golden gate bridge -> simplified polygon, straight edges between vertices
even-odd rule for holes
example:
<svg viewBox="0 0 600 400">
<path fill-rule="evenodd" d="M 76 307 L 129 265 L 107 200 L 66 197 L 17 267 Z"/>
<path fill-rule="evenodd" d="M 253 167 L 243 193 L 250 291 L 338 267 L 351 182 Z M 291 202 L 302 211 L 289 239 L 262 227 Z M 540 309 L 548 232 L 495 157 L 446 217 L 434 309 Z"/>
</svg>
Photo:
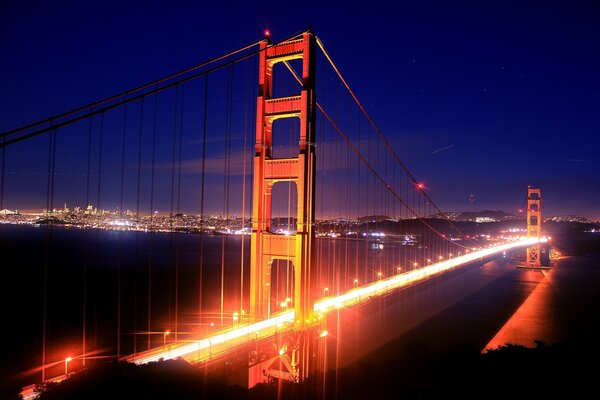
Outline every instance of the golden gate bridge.
<svg viewBox="0 0 600 400">
<path fill-rule="evenodd" d="M 527 236 L 502 237 L 490 242 L 461 232 L 443 213 L 382 134 L 346 80 L 321 40 L 309 30 L 276 43 L 267 37 L 212 60 L 117 95 L 1 134 L 0 210 L 29 209 L 3 216 L 7 222 L 89 229 L 130 231 L 140 234 L 167 233 L 169 244 L 169 284 L 156 266 L 160 255 L 150 240 L 135 255 L 135 263 L 144 266 L 129 272 L 126 251 L 117 243 L 113 279 L 97 284 L 90 260 L 101 252 L 97 244 L 85 242 L 76 279 L 82 293 L 66 304 L 52 248 L 54 229 L 46 228 L 44 242 L 43 278 L 40 284 L 41 329 L 39 380 L 58 381 L 106 356 L 137 363 L 180 358 L 200 366 L 242 356 L 248 366 L 248 386 L 276 378 L 297 382 L 328 367 L 323 342 L 329 341 L 327 313 L 362 304 L 477 261 L 519 248 L 527 248 L 527 267 L 540 268 L 541 212 L 539 189 L 529 189 Z M 72 303 L 80 318 L 79 342 L 65 358 L 56 354 L 65 328 L 53 323 L 58 307 L 63 313 Z M 198 260 L 191 267 L 182 260 L 182 234 L 197 233 Z M 111 302 L 110 318 L 98 311 L 97 302 Z M 107 333 L 98 331 L 98 321 L 110 320 Z M 55 207 L 65 202 L 83 205 L 74 209 Z M 22 391 L 26 398 L 34 396 L 33 384 Z"/>
</svg>

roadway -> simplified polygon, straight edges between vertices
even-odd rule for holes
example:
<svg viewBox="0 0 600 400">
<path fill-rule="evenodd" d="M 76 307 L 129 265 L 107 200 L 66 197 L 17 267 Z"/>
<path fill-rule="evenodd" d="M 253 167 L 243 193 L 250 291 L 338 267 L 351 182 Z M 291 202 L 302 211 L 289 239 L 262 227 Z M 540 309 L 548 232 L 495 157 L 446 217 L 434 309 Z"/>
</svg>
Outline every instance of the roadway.
<svg viewBox="0 0 600 400">
<path fill-rule="evenodd" d="M 268 319 L 253 323 L 239 323 L 225 329 L 214 332 L 203 338 L 168 344 L 124 357 L 122 361 L 140 364 L 172 359 L 181 358 L 191 363 L 198 363 L 205 362 L 228 356 L 237 351 L 244 346 L 267 339 L 278 333 L 285 333 L 294 329 L 295 313 L 292 309 L 274 315 Z M 368 302 L 371 298 L 388 294 L 394 291 L 414 285 L 458 268 L 469 263 L 512 250 L 519 248 L 531 246 L 537 243 L 537 239 L 518 239 L 511 242 L 471 251 L 465 254 L 429 265 L 425 267 L 384 278 L 372 283 L 354 288 L 338 295 L 321 298 L 314 303 L 314 319 L 319 320 L 325 317 L 328 312 Z M 36 396 L 33 391 L 36 385 L 31 385 L 24 388 L 21 394 L 24 399 L 32 399 Z M 65 379 L 64 375 L 51 379 L 54 383 Z M 541 240 L 546 243 L 546 238 Z"/>
</svg>

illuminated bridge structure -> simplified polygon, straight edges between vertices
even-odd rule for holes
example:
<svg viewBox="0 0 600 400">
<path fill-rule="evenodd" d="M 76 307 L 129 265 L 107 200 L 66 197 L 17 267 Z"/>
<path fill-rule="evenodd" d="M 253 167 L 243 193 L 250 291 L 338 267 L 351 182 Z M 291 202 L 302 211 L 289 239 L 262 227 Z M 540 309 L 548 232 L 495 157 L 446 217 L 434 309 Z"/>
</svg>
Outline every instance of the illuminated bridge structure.
<svg viewBox="0 0 600 400">
<path fill-rule="evenodd" d="M 248 386 L 276 378 L 299 382 L 325 366 L 322 343 L 328 339 L 327 313 L 355 306 L 484 259 L 521 248 L 540 249 L 541 229 L 525 238 L 518 235 L 491 238 L 463 233 L 441 211 L 427 192 L 427 187 L 413 176 L 359 101 L 318 37 L 308 30 L 276 43 L 266 38 L 186 70 L 65 113 L 0 134 L 1 158 L 0 210 L 36 209 L 36 204 L 19 205 L 24 197 L 41 199 L 37 214 L 4 213 L 2 222 L 47 225 L 41 306 L 43 322 L 40 371 L 42 381 L 63 379 L 69 372 L 92 364 L 97 357 L 112 357 L 137 363 L 179 358 L 202 365 L 239 356 L 249 365 Z M 62 359 L 52 347 L 58 336 L 68 336 L 51 322 L 62 289 L 53 277 L 52 232 L 56 224 L 82 229 L 117 230 L 149 242 L 133 261 L 146 267 L 127 270 L 128 254 L 118 247 L 112 291 L 93 283 L 89 252 L 95 244 L 86 242 L 81 262 L 81 294 L 79 340 Z M 168 235 L 171 271 L 164 273 L 155 266 L 163 253 L 153 254 L 158 244 L 144 235 Z M 186 265 L 183 233 L 197 233 L 198 265 Z M 114 329 L 111 339 L 102 338 L 99 328 L 92 330 L 90 320 Z M 112 317 L 104 319 L 96 304 L 107 300 L 113 307 Z M 78 208 L 55 207 L 68 201 Z M 29 386 L 22 394 L 31 396 L 34 388 Z M 27 194 L 17 193 L 25 185 Z"/>
</svg>

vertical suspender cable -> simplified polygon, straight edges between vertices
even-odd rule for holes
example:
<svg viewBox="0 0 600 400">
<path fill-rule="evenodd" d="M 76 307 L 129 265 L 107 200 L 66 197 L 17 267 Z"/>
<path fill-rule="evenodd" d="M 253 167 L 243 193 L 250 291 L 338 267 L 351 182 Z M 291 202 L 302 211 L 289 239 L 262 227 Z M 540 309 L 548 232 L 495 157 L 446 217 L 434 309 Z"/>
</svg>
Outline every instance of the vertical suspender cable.
<svg viewBox="0 0 600 400">
<path fill-rule="evenodd" d="M 123 214 L 124 188 L 125 156 L 126 144 L 127 124 L 128 106 L 126 103 L 124 106 L 123 125 L 121 161 L 121 165 L 120 188 L 120 195 L 119 212 L 122 218 Z"/>
<path fill-rule="evenodd" d="M 103 147 L 104 137 L 104 122 L 105 114 L 103 111 L 100 115 L 100 128 L 98 140 L 98 162 L 97 171 L 98 177 L 97 182 L 96 205 L 96 214 L 101 213 L 101 198 L 102 176 Z M 98 292 L 97 287 L 94 287 L 94 344 L 93 348 L 97 350 L 98 334 Z M 100 231 L 96 230 L 96 241 L 95 245 L 96 249 L 96 264 L 100 263 L 100 258 L 99 239 Z M 93 213 L 93 210 L 89 211 Z"/>
<path fill-rule="evenodd" d="M 185 86 L 181 84 L 181 98 L 180 121 L 179 139 L 178 160 L 177 192 L 177 215 L 180 215 L 181 209 L 181 181 L 182 159 L 182 147 L 184 124 L 184 114 Z M 175 341 L 178 342 L 179 320 L 179 279 L 180 257 L 180 237 L 179 233 L 176 237 L 176 252 L 175 275 Z"/>
<path fill-rule="evenodd" d="M 198 312 L 198 318 L 200 325 L 202 322 L 202 295 L 203 273 L 203 254 L 204 248 L 203 244 L 205 217 L 204 216 L 204 204 L 205 182 L 205 172 L 206 150 L 207 120 L 208 89 L 209 79 L 209 75 L 208 72 L 205 76 L 204 95 L 203 126 L 202 142 L 201 173 L 201 188 L 200 209 L 201 223 L 200 246 L 200 256 L 199 277 Z"/>
<path fill-rule="evenodd" d="M 6 146 L 2 146 L 2 161 L 0 165 L 1 170 L 0 177 L 0 210 L 4 210 L 4 192 L 5 172 L 5 168 L 6 150 Z M 6 137 L 2 137 L 3 144 L 6 140 Z"/>
<path fill-rule="evenodd" d="M 243 319 L 244 311 L 244 253 L 245 237 L 244 232 L 245 214 L 246 192 L 246 160 L 248 125 L 248 100 L 249 84 L 248 71 L 246 75 L 244 97 L 245 97 L 244 112 L 244 124 L 243 133 L 244 137 L 243 146 L 243 163 L 242 186 L 242 202 L 241 225 L 241 236 L 240 279 L 240 315 Z"/>
<path fill-rule="evenodd" d="M 360 220 L 360 212 L 362 192 L 361 181 L 361 168 L 360 159 L 356 157 L 357 162 L 356 173 L 357 180 L 356 185 L 357 188 L 356 193 L 356 209 L 355 213 L 356 225 L 356 235 L 357 239 L 355 243 L 355 271 L 353 279 L 355 279 L 357 285 L 361 283 L 359 278 L 360 274 L 359 265 L 359 253 L 361 233 Z M 357 121 L 357 128 L 358 142 L 361 143 L 361 132 L 360 115 Z M 354 281 L 353 284 L 354 287 Z"/>
<path fill-rule="evenodd" d="M 152 145 L 151 166 L 150 193 L 150 224 L 153 229 L 154 223 L 154 203 L 155 171 L 156 146 L 158 106 L 158 95 L 155 95 L 154 108 L 153 124 Z M 152 266 L 153 261 L 152 254 L 152 235 L 148 239 L 148 251 L 147 296 L 147 347 L 149 350 L 151 346 L 152 298 Z"/>
<path fill-rule="evenodd" d="M 46 348 L 47 342 L 48 292 L 48 272 L 50 253 L 51 226 L 47 226 L 45 233 L 44 259 L 43 272 L 42 303 L 42 368 L 41 373 L 43 382 L 46 378 L 45 376 L 46 370 Z M 53 128 L 49 136 L 48 155 L 48 173 L 47 182 L 46 205 L 46 217 L 48 217 L 52 211 L 53 183 L 54 167 L 55 145 L 56 132 Z"/>
<path fill-rule="evenodd" d="M 345 254 L 344 259 L 345 264 L 344 285 L 344 290 L 348 290 L 348 287 L 352 287 L 349 280 L 350 279 L 349 272 L 350 267 L 349 252 L 349 237 L 348 233 L 350 229 L 349 221 L 351 220 L 351 200 L 350 193 L 352 189 L 351 180 L 351 175 L 350 152 L 348 147 L 346 145 L 346 163 L 345 167 L 346 173 L 346 178 L 345 180 L 347 188 L 346 189 L 346 219 L 344 236 L 345 238 Z M 350 129 L 350 108 L 348 104 L 347 109 L 347 121 L 348 129 Z"/>
<path fill-rule="evenodd" d="M 117 286 L 117 357 L 120 357 L 121 353 L 121 300 L 122 290 L 121 286 L 122 284 L 121 280 L 122 266 L 122 254 L 123 250 L 122 245 L 122 241 L 119 241 L 118 252 Z M 119 211 L 121 218 L 123 218 L 124 183 L 125 177 L 125 156 L 126 146 L 127 122 L 128 108 L 126 103 L 124 107 L 122 141 L 121 164 L 120 200 Z"/>
<path fill-rule="evenodd" d="M 371 268 L 369 264 L 369 222 L 368 218 L 365 218 L 365 248 L 364 255 L 365 253 L 364 282 L 365 284 L 369 282 L 368 277 L 368 272 Z M 365 217 L 369 217 L 369 200 L 371 191 L 369 185 L 369 175 L 368 170 L 366 176 L 366 180 L 365 213 Z M 370 162 L 370 127 L 371 126 L 367 125 L 367 162 Z"/>
<path fill-rule="evenodd" d="M 87 326 L 86 328 L 87 318 L 87 272 L 88 264 L 87 266 L 88 246 L 88 235 L 85 235 L 83 268 L 82 297 L 82 365 L 86 367 L 86 334 Z M 88 144 L 87 160 L 86 181 L 85 209 L 89 205 L 91 160 L 93 124 L 93 117 L 89 117 Z M 91 113 L 93 110 L 93 106 L 90 111 Z"/>
<path fill-rule="evenodd" d="M 140 215 L 139 217 L 140 205 L 140 198 L 141 194 L 140 190 L 141 178 L 141 169 L 142 151 L 143 137 L 143 133 L 144 125 L 143 127 L 144 117 L 144 110 L 145 98 L 142 98 L 140 102 L 140 115 L 139 128 L 138 143 L 137 166 L 137 170 L 136 193 L 136 219 L 139 224 Z"/>
<path fill-rule="evenodd" d="M 178 82 L 175 87 L 175 97 L 172 121 L 172 147 L 171 170 L 170 206 L 169 227 L 170 225 L 169 240 L 169 255 L 172 256 L 173 246 L 174 226 L 175 216 L 174 212 L 175 190 L 175 167 L 177 151 L 177 127 L 179 92 L 180 85 Z M 168 295 L 169 303 L 168 312 L 169 316 L 168 321 L 171 322 L 171 276 L 169 273 L 169 297 Z M 175 279 L 177 282 L 178 268 L 178 255 L 176 252 L 174 265 L 175 271 Z M 177 304 L 177 288 L 175 287 L 175 291 L 174 295 L 175 299 L 174 303 Z M 175 282 L 175 286 L 178 284 Z"/>
<path fill-rule="evenodd" d="M 225 131 L 225 146 L 224 169 L 224 183 L 223 192 L 224 210 L 226 225 L 229 221 L 229 192 L 230 176 L 231 138 L 231 130 L 233 77 L 233 64 L 228 66 L 226 111 Z M 228 241 L 225 233 L 222 237 L 221 260 L 221 277 L 220 300 L 220 322 L 222 326 L 224 322 L 224 287 L 226 255 L 226 248 Z"/>
<path fill-rule="evenodd" d="M 136 199 L 136 209 L 135 213 L 136 221 L 139 227 L 140 221 L 140 199 L 141 193 L 140 189 L 141 183 L 141 169 L 143 136 L 144 124 L 144 113 L 145 97 L 142 97 L 140 104 L 140 116 L 139 125 L 138 144 L 137 167 Z M 137 265 L 139 261 L 139 251 L 138 242 L 139 234 L 136 233 L 135 259 L 136 271 L 136 275 L 134 278 L 133 308 L 134 312 L 133 319 L 133 326 L 136 333 L 138 329 L 138 292 Z M 133 341 L 133 354 L 137 353 L 137 349 L 138 335 L 132 335 Z"/>
<path fill-rule="evenodd" d="M 100 130 L 98 148 L 99 148 L 98 165 L 97 194 L 96 192 L 97 197 L 96 201 L 97 205 L 96 205 L 98 213 L 101 209 L 101 199 L 102 169 L 103 147 L 104 125 L 104 113 L 102 113 L 100 119 Z"/>
<path fill-rule="evenodd" d="M 170 204 L 170 218 L 171 238 L 172 236 L 173 227 L 174 209 L 175 175 L 176 146 L 177 138 L 177 115 L 178 109 L 179 89 L 180 85 L 178 83 L 175 87 L 175 99 L 173 111 L 173 118 L 172 141 L 172 148 L 171 171 L 171 181 Z"/>
</svg>

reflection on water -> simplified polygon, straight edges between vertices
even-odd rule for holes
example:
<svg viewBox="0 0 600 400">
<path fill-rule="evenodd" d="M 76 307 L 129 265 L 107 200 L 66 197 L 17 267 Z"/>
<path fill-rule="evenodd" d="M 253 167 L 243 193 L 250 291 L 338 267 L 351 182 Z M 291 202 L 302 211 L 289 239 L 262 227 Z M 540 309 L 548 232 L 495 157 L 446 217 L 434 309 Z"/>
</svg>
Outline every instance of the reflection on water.
<svg viewBox="0 0 600 400">
<path fill-rule="evenodd" d="M 535 341 L 542 341 L 545 343 L 556 343 L 558 338 L 555 331 L 554 316 L 552 312 L 550 301 L 554 288 L 552 284 L 552 277 L 555 270 L 536 271 L 528 270 L 524 271 L 524 279 L 528 280 L 537 281 L 535 288 L 519 308 L 515 312 L 496 334 L 492 340 L 485 346 L 483 350 L 492 349 L 496 348 L 507 343 L 517 344 L 529 347 L 535 346 Z"/>
<path fill-rule="evenodd" d="M 395 359 L 409 348 L 418 345 L 425 349 L 428 356 L 440 355 L 463 348 L 483 350 L 510 342 L 535 347 L 535 340 L 549 344 L 584 340 L 600 330 L 600 315 L 597 311 L 600 304 L 600 255 L 593 256 L 564 258 L 556 262 L 552 269 L 544 272 L 521 269 L 506 259 L 500 259 L 480 265 L 475 265 L 385 298 L 374 299 L 369 305 L 342 311 L 339 325 L 335 314 L 328 316 L 327 324 L 330 335 L 328 347 L 329 368 L 344 367 L 360 360 L 379 362 Z M 339 347 L 334 341 L 337 337 L 340 341 Z"/>
</svg>

